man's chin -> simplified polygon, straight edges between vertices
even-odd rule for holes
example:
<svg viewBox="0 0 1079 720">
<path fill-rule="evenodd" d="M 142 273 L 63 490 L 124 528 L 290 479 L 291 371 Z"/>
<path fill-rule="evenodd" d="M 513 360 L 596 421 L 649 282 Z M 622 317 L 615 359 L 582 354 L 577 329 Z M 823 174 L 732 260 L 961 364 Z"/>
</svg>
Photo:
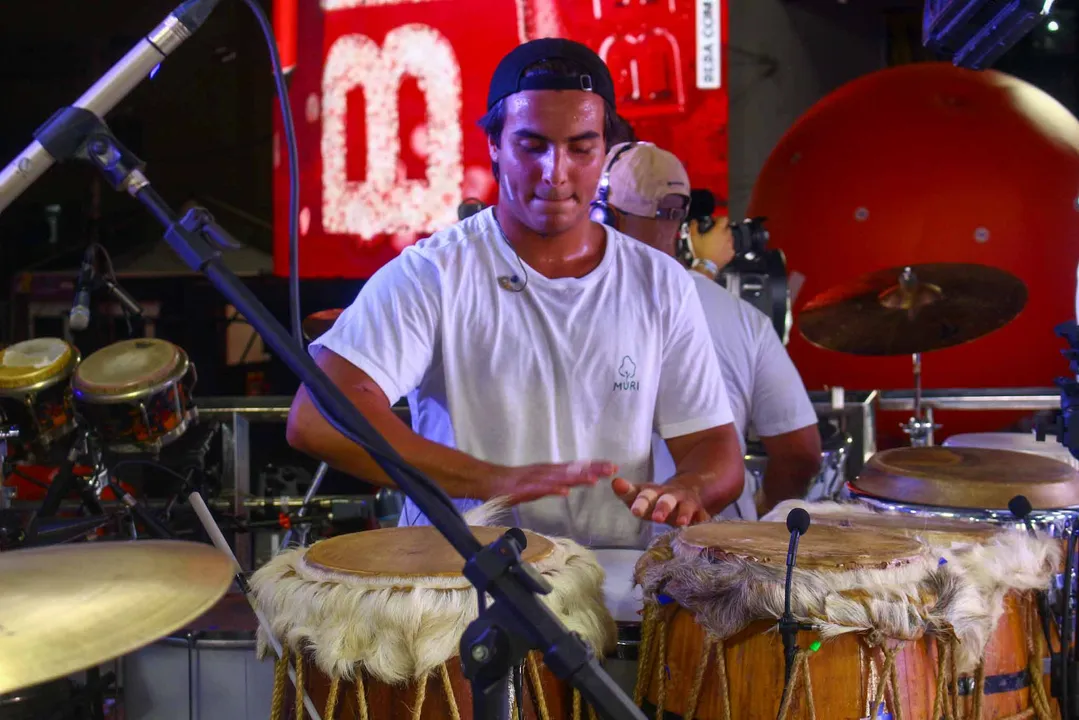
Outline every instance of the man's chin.
<svg viewBox="0 0 1079 720">
<path fill-rule="evenodd" d="M 547 236 L 560 234 L 569 231 L 584 222 L 587 218 L 577 211 L 570 213 L 539 213 L 532 216 L 530 224 L 531 228 L 539 234 Z"/>
</svg>

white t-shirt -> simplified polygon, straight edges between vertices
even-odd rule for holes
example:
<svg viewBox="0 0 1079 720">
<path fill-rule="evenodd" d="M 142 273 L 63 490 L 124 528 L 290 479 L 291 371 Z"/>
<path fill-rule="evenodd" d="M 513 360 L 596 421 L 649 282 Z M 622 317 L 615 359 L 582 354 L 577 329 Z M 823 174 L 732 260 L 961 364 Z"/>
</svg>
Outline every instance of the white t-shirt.
<svg viewBox="0 0 1079 720">
<path fill-rule="evenodd" d="M 719 357 L 736 428 L 745 451 L 745 435 L 752 429 L 758 436 L 769 437 L 817 424 L 818 419 L 803 382 L 767 315 L 700 273 L 690 272 L 699 294 L 716 352 Z M 720 514 L 724 517 L 738 517 L 751 520 L 757 519 L 754 498 L 758 485 L 757 479 L 747 470 L 745 487 L 740 498 Z M 674 471 L 673 461 L 663 442 L 653 443 L 656 461 L 655 476 L 667 479 Z"/>
<path fill-rule="evenodd" d="M 522 273 L 522 266 L 489 209 L 419 242 L 375 273 L 330 330 L 310 346 L 328 348 L 369 374 L 392 403 L 407 394 L 414 430 L 428 439 L 453 447 L 482 460 L 507 466 L 606 459 L 619 465 L 619 475 L 633 482 L 651 482 L 651 439 L 654 432 L 667 439 L 733 422 L 725 387 L 696 289 L 683 268 L 674 260 L 608 227 L 604 257 L 586 277 L 550 279 L 525 266 L 526 285 L 521 293 L 502 288 L 497 278 Z M 602 478 L 593 488 L 575 488 L 568 497 L 550 497 L 516 507 L 514 521 L 523 527 L 597 546 L 640 546 L 652 536 L 652 525 L 635 518 Z M 427 523 L 410 500 L 405 503 L 401 524 Z M 478 503 L 463 497 L 457 504 L 464 510 Z"/>
</svg>

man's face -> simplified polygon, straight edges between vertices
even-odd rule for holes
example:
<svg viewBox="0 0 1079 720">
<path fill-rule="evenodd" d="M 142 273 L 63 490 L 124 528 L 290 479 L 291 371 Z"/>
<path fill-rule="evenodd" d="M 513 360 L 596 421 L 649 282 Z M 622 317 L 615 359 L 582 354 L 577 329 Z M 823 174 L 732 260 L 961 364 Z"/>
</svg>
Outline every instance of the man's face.
<svg viewBox="0 0 1079 720">
<path fill-rule="evenodd" d="M 618 212 L 618 229 L 625 234 L 649 245 L 669 255 L 674 255 L 676 251 L 679 232 L 682 220 L 649 218 Z M 687 200 L 682 195 L 669 195 L 660 202 L 660 208 L 666 210 L 674 210 L 686 207 Z"/>
<path fill-rule="evenodd" d="M 498 163 L 500 176 L 499 204 L 525 226 L 542 235 L 553 235 L 565 232 L 588 221 L 589 205 L 601 176 L 605 157 L 604 132 L 605 109 L 603 100 L 593 93 L 582 91 L 531 90 L 517 93 L 505 99 L 505 121 L 499 144 L 489 143 L 491 160 Z"/>
</svg>

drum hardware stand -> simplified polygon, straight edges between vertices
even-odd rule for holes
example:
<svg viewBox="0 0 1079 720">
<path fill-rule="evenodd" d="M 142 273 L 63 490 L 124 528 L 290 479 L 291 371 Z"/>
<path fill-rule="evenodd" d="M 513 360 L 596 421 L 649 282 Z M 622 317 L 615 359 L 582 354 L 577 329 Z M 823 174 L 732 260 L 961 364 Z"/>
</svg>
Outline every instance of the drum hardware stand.
<svg viewBox="0 0 1079 720">
<path fill-rule="evenodd" d="M 10 168 L 0 172 L 0 209 L 41 173 L 50 161 L 81 157 L 97 167 L 115 188 L 137 198 L 165 228 L 164 238 L 190 269 L 202 272 L 248 321 L 269 346 L 300 378 L 317 410 L 339 432 L 369 452 L 393 483 L 404 491 L 466 561 L 465 574 L 481 595 L 490 594 L 495 600 L 464 636 L 475 639 L 463 654 L 480 681 L 474 707 L 476 718 L 507 718 L 506 690 L 491 689 L 507 683 L 512 658 L 520 654 L 503 648 L 542 648 L 547 667 L 558 677 L 573 684 L 607 718 L 644 720 L 644 715 L 601 668 L 592 651 L 578 635 L 568 632 L 552 611 L 535 596 L 543 587 L 528 564 L 522 564 L 513 531 L 489 546 L 481 546 L 446 493 L 421 472 L 407 463 L 340 391 L 249 289 L 221 260 L 221 249 L 240 247 L 203 207 L 193 207 L 181 218 L 152 187 L 142 170 L 144 163 L 120 143 L 94 111 L 106 111 L 148 73 L 152 66 L 141 62 L 156 49 L 155 65 L 165 53 L 145 42 L 132 51 L 73 107 L 60 109 L 35 135 L 36 140 Z M 189 0 L 161 25 L 174 21 L 189 32 L 202 23 L 183 24 L 185 15 L 203 20 L 218 0 Z M 97 96 L 108 98 L 110 102 L 92 103 Z"/>
<path fill-rule="evenodd" d="M 934 444 L 933 432 L 941 427 L 933 422 L 933 407 L 926 407 L 924 418 L 922 411 L 922 353 L 913 353 L 912 359 L 914 382 L 914 404 L 912 417 L 905 423 L 900 425 L 901 429 L 910 437 L 911 447 L 928 447 Z"/>
<path fill-rule="evenodd" d="M 297 518 L 303 518 L 309 505 L 316 494 L 329 468 L 326 463 L 322 462 L 317 469 L 305 496 L 302 504 L 297 514 Z M 301 523 L 299 533 L 299 546 L 305 546 L 310 528 L 310 523 Z M 290 526 L 286 531 L 279 546 L 279 551 L 283 551 L 290 546 L 293 530 Z"/>
<path fill-rule="evenodd" d="M 215 547 L 229 557 L 232 563 L 238 588 L 244 593 L 258 620 L 260 627 L 267 628 L 271 626 L 259 608 L 240 564 L 210 512 L 204 500 L 196 490 L 189 495 L 189 500 L 199 520 Z M 309 694 L 304 692 L 304 705 L 311 720 L 322 720 Z M 283 648 L 273 633 L 267 632 L 265 635 L 279 660 L 283 657 Z M 288 664 L 288 674 L 295 688 L 297 686 L 297 677 L 292 660 Z"/>
<path fill-rule="evenodd" d="M 813 630 L 815 626 L 797 622 L 791 611 L 791 590 L 794 570 L 800 536 L 808 530 L 810 525 L 810 516 L 803 508 L 794 508 L 787 514 L 786 526 L 790 534 L 790 538 L 787 556 L 784 601 L 784 613 L 778 624 L 784 648 L 785 669 L 783 696 L 788 692 L 795 658 L 798 650 L 796 643 L 799 630 Z"/>
</svg>

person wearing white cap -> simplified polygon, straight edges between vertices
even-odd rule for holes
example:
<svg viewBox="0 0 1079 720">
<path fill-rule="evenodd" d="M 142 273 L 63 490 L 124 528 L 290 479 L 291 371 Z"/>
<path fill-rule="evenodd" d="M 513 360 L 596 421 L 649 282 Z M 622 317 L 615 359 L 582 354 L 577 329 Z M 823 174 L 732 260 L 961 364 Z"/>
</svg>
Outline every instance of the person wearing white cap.
<svg viewBox="0 0 1079 720">
<path fill-rule="evenodd" d="M 747 471 L 745 489 L 737 501 L 723 511 L 722 516 L 750 519 L 784 499 L 803 496 L 820 465 L 821 451 L 817 417 L 800 377 L 767 316 L 710 279 L 705 273 L 692 272 L 727 386 L 728 396 L 742 442 L 751 427 L 761 438 L 769 459 L 761 488 Z M 592 208 L 592 220 L 604 223 L 674 258 L 679 234 L 690 200 L 690 180 L 684 167 L 675 155 L 650 143 L 631 141 L 611 148 Z M 656 478 L 672 476 L 674 468 L 664 444 L 656 441 L 653 448 Z M 710 243 L 717 248 L 732 245 L 729 239 Z M 730 232 L 725 222 L 719 232 Z"/>
</svg>

